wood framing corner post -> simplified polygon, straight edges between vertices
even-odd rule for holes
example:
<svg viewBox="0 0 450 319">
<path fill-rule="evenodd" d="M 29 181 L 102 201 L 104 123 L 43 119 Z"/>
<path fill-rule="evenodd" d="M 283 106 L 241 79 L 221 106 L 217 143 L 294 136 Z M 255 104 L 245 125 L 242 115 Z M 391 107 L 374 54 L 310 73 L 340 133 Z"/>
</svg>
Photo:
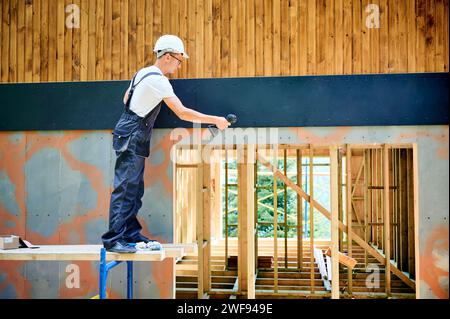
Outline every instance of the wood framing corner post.
<svg viewBox="0 0 450 319">
<path fill-rule="evenodd" d="M 338 146 L 330 146 L 330 154 L 331 176 L 330 190 L 331 198 L 331 241 L 332 275 L 332 299 L 339 299 L 339 253 L 338 249 L 339 241 L 339 219 L 338 221 L 339 213 L 339 203 L 338 190 L 339 186 L 338 177 Z"/>
<path fill-rule="evenodd" d="M 245 149 L 237 147 L 238 187 L 238 276 L 238 282 L 239 292 L 247 296 L 248 299 L 255 299 L 255 243 L 254 238 L 255 234 L 254 201 L 254 173 L 255 151 L 255 146 L 250 144 Z"/>
</svg>

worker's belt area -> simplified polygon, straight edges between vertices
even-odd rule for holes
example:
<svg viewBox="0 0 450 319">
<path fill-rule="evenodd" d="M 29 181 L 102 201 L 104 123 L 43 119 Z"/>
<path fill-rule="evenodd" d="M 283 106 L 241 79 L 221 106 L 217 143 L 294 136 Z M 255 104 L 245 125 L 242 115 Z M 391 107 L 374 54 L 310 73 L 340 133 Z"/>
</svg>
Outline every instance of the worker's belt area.
<svg viewBox="0 0 450 319">
<path fill-rule="evenodd" d="M 140 117 L 131 111 L 126 110 L 122 114 L 113 132 L 113 148 L 118 156 L 123 152 L 127 151 L 133 154 L 143 157 L 148 157 L 149 155 L 150 141 L 152 126 L 149 125 L 147 118 Z"/>
</svg>

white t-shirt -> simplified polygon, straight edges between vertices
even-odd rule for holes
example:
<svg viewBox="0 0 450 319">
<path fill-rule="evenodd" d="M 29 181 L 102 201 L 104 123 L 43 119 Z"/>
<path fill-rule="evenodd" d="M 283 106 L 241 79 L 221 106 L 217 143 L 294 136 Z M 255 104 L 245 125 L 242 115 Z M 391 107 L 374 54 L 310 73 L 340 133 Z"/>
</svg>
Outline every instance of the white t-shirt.
<svg viewBox="0 0 450 319">
<path fill-rule="evenodd" d="M 171 97 L 175 96 L 172 86 L 167 77 L 163 75 L 160 69 L 153 65 L 152 66 L 146 67 L 139 70 L 136 76 L 134 84 L 138 83 L 143 76 L 151 72 L 156 72 L 162 75 L 151 75 L 142 80 L 135 88 L 130 104 L 130 110 L 134 112 L 140 117 L 144 117 L 165 98 Z M 131 88 L 131 81 L 130 86 Z"/>
</svg>

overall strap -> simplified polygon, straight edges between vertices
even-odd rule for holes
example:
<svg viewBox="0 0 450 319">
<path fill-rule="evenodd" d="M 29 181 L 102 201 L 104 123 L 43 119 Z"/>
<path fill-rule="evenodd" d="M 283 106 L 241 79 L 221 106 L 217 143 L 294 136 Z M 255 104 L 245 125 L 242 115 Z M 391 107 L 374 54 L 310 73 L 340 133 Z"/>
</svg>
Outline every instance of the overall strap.
<svg viewBox="0 0 450 319">
<path fill-rule="evenodd" d="M 132 80 L 131 86 L 129 92 L 128 91 L 127 101 L 125 105 L 125 109 L 128 110 L 129 110 L 129 108 L 132 96 L 134 92 L 135 87 L 140 83 L 147 77 L 151 75 L 157 75 L 162 76 L 162 74 L 158 72 L 150 72 L 146 74 L 135 84 L 134 84 L 138 71 L 134 76 Z"/>
</svg>

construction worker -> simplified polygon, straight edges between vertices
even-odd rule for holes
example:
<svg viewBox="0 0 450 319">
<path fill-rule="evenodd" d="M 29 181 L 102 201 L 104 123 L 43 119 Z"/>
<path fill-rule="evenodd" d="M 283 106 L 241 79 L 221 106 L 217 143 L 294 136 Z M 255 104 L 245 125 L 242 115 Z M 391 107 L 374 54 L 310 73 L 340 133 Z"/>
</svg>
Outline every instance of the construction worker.
<svg viewBox="0 0 450 319">
<path fill-rule="evenodd" d="M 188 121 L 215 124 L 221 131 L 231 124 L 223 117 L 207 115 L 185 107 L 176 95 L 166 75 L 175 73 L 181 66 L 184 60 L 188 58 L 181 39 L 173 35 L 162 35 L 155 44 L 156 61 L 154 65 L 140 69 L 133 78 L 123 98 L 125 109 L 113 131 L 113 147 L 117 155 L 115 167 L 114 189 L 111 195 L 109 217 L 109 229 L 102 237 L 103 244 L 107 251 L 122 253 L 131 253 L 136 252 L 136 247 L 132 243 L 148 244 L 148 247 L 161 247 L 154 242 L 140 233 L 142 228 L 137 218 L 137 214 L 142 205 L 141 199 L 144 193 L 144 183 L 143 179 L 145 158 L 149 156 L 150 142 L 152 130 L 162 105 L 162 100 L 180 119 Z"/>
</svg>

